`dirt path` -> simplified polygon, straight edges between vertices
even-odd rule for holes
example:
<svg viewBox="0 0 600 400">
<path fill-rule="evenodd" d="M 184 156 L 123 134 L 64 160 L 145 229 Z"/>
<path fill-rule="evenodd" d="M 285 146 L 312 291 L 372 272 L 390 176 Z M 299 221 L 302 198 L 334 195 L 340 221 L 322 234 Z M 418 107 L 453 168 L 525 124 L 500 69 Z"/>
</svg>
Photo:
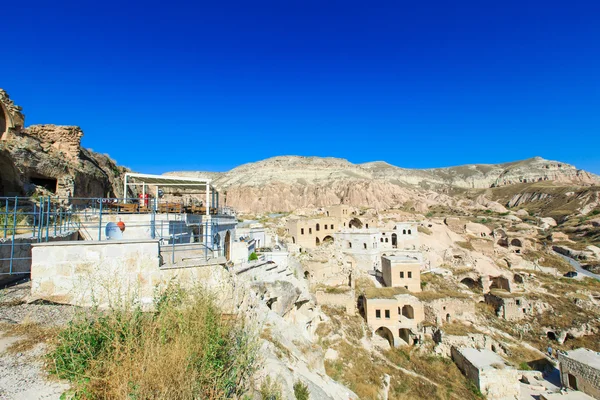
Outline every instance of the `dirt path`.
<svg viewBox="0 0 600 400">
<path fill-rule="evenodd" d="M 43 343 L 38 343 L 27 349 L 20 352 L 11 351 L 10 346 L 25 338 L 18 336 L 7 336 L 6 330 L 17 324 L 26 322 L 48 327 L 63 325 L 72 318 L 74 311 L 73 307 L 47 304 L 25 304 L 31 285 L 27 282 L 12 287 L 0 290 L 0 400 L 58 400 L 62 394 L 69 388 L 68 384 L 56 380 L 49 376 L 44 369 L 44 356 L 48 347 Z"/>
<path fill-rule="evenodd" d="M 21 353 L 14 353 L 6 351 L 9 346 L 21 339 L 17 337 L 4 337 L 0 339 L 0 399 L 5 400 L 21 399 L 26 400 L 41 400 L 60 399 L 61 394 L 69 388 L 68 384 L 49 379 L 48 375 L 43 369 L 43 356 L 45 352 L 45 346 L 42 344 L 37 345 L 31 350 Z"/>
</svg>

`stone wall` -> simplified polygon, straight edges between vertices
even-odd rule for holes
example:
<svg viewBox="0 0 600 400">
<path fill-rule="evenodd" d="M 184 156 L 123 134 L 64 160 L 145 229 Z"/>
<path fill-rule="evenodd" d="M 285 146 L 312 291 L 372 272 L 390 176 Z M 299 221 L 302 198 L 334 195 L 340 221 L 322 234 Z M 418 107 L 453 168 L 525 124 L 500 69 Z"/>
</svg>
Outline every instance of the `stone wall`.
<svg viewBox="0 0 600 400">
<path fill-rule="evenodd" d="M 569 382 L 569 374 L 573 375 L 576 380 L 576 389 L 596 398 L 600 399 L 600 369 L 583 363 L 570 357 L 568 353 L 559 353 L 558 359 L 560 364 L 561 381 L 564 387 L 572 387 Z M 596 359 L 600 360 L 600 355 L 596 355 Z M 593 354 L 595 353 L 587 349 L 587 352 Z M 579 349 L 576 351 L 581 351 L 586 349 Z"/>
<path fill-rule="evenodd" d="M 118 302 L 127 304 L 140 303 L 147 308 L 151 308 L 156 294 L 174 280 L 187 288 L 199 283 L 210 287 L 219 295 L 222 302 L 232 298 L 232 285 L 230 275 L 222 266 L 217 264 L 194 267 L 170 268 L 160 267 L 159 244 L 157 240 L 124 240 L 122 241 L 77 241 L 33 244 L 31 274 L 32 286 L 31 293 L 33 298 L 81 306 L 99 305 L 104 308 Z"/>
<path fill-rule="evenodd" d="M 497 369 L 485 370 L 481 372 L 479 377 L 480 391 L 488 400 L 511 400 L 520 398 L 520 391 L 519 374 L 517 370 L 513 368 L 507 367 L 502 369 Z"/>
<path fill-rule="evenodd" d="M 443 332 L 443 327 L 442 330 L 436 330 L 432 336 L 436 345 L 434 349 L 435 353 L 447 357 L 452 357 L 451 349 L 453 348 L 470 347 L 489 350 L 504 355 L 505 353 L 503 346 L 499 342 L 488 336 L 482 333 L 469 333 L 463 336 L 457 335 L 449 335 Z"/>
<path fill-rule="evenodd" d="M 355 297 L 354 290 L 349 290 L 344 293 L 327 293 L 319 289 L 316 293 L 316 300 L 317 304 L 330 306 L 335 307 L 341 307 L 345 309 L 347 314 L 353 316 L 356 312 L 356 301 Z"/>
<path fill-rule="evenodd" d="M 32 257 L 32 244 L 37 242 L 37 237 L 27 237 L 16 237 L 13 244 L 12 238 L 0 238 L 0 284 L 14 280 L 17 278 L 24 278 L 28 277 L 31 269 Z M 78 236 L 78 232 L 71 232 L 63 235 L 51 236 L 47 239 L 51 242 L 62 241 L 68 241 L 77 240 Z M 13 258 L 12 267 L 12 273 L 15 275 L 8 275 L 11 270 L 11 266 L 10 259 Z"/>
<path fill-rule="evenodd" d="M 424 303 L 425 311 L 425 320 L 430 323 L 440 326 L 445 323 L 457 320 L 467 320 L 474 319 L 475 315 L 475 303 L 469 299 L 441 298 Z"/>
<path fill-rule="evenodd" d="M 474 349 L 460 349 L 452 347 L 451 352 L 452 358 L 458 367 L 465 375 L 470 380 L 474 383 L 487 400 L 512 400 L 520 398 L 520 385 L 518 380 L 519 374 L 517 370 L 506 365 L 501 358 L 494 353 L 485 350 L 481 351 L 481 355 L 477 355 L 477 361 L 467 358 L 462 351 Z M 488 358 L 492 363 L 488 365 Z M 494 362 L 497 358 L 498 362 Z M 482 365 L 477 365 L 476 362 Z"/>
<path fill-rule="evenodd" d="M 479 369 L 469 362 L 460 352 L 457 347 L 451 347 L 451 357 L 459 369 L 461 370 L 468 380 L 472 381 L 478 389 L 480 388 L 479 373 Z"/>
</svg>

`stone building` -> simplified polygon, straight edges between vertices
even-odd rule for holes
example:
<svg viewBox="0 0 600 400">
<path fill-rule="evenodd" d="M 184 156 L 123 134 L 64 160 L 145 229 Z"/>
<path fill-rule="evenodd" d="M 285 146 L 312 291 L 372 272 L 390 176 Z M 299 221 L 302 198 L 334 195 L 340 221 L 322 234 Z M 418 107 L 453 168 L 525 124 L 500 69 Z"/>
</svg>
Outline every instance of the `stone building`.
<svg viewBox="0 0 600 400">
<path fill-rule="evenodd" d="M 324 243 L 333 242 L 339 242 L 342 249 L 364 250 L 375 249 L 416 249 L 419 244 L 418 225 L 413 222 L 395 224 L 392 229 L 381 227 L 377 217 L 357 216 L 353 208 L 343 205 L 325 207 L 323 216 L 301 219 L 292 219 L 288 221 L 286 233 L 291 237 L 292 245 L 297 245 L 301 250 L 316 248 Z"/>
<path fill-rule="evenodd" d="M 325 208 L 325 216 L 330 217 L 336 218 L 342 220 L 353 218 L 351 216 L 356 214 L 355 208 L 347 205 L 340 204 L 338 205 L 330 206 Z"/>
<path fill-rule="evenodd" d="M 484 295 L 485 304 L 486 303 L 493 306 L 498 316 L 510 321 L 519 320 L 529 315 L 535 315 L 535 304 L 523 296 L 515 295 L 502 290 L 494 290 Z"/>
<path fill-rule="evenodd" d="M 455 298 L 446 297 L 444 298 L 430 300 L 424 303 L 425 315 L 425 320 L 430 323 L 438 326 L 458 320 L 474 318 L 475 314 L 475 303 L 469 299 Z"/>
<path fill-rule="evenodd" d="M 420 280 L 421 261 L 416 257 L 404 254 L 402 255 L 391 255 L 382 257 L 382 271 L 384 283 L 388 287 L 403 287 L 412 292 L 421 292 L 421 278 Z"/>
<path fill-rule="evenodd" d="M 600 399 L 600 353 L 584 348 L 580 348 L 565 353 L 561 352 L 558 357 L 560 367 L 561 381 L 563 386 L 586 393 L 594 398 Z"/>
<path fill-rule="evenodd" d="M 319 218 L 290 220 L 288 223 L 288 233 L 291 237 L 293 244 L 298 245 L 301 250 L 304 249 L 316 248 L 322 244 L 334 241 L 334 233 L 338 231 L 340 222 L 337 218 L 331 217 L 321 217 Z"/>
<path fill-rule="evenodd" d="M 502 357 L 490 350 L 470 348 L 465 347 L 461 348 L 452 347 L 451 352 L 452 358 L 458 367 L 469 380 L 471 380 L 480 391 L 488 400 L 516 400 L 520 398 L 520 387 L 518 371 L 507 364 Z"/>
<path fill-rule="evenodd" d="M 343 229 L 334 235 L 336 247 L 343 253 L 352 256 L 356 261 L 356 267 L 364 271 L 381 270 L 381 259 L 382 255 L 394 255 L 410 251 L 418 253 L 416 250 L 419 245 L 419 237 L 416 223 L 405 223 L 395 227 L 396 229 L 371 228 L 367 229 Z"/>
<path fill-rule="evenodd" d="M 424 313 L 423 304 L 415 297 L 407 293 L 389 288 L 372 288 L 366 291 L 362 299 L 362 306 L 367 324 L 373 332 L 387 339 L 391 346 L 399 346 L 405 344 L 413 345 L 421 341 L 420 325 L 424 319 Z"/>
</svg>

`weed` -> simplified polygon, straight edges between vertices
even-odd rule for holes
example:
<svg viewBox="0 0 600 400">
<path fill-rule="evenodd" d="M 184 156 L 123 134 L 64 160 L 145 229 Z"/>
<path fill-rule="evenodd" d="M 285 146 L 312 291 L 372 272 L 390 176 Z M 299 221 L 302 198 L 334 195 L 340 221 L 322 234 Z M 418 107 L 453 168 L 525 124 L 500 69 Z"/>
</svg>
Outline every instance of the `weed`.
<svg viewBox="0 0 600 400">
<path fill-rule="evenodd" d="M 144 313 L 138 308 L 127 307 L 113 308 L 106 311 L 92 310 L 90 315 L 76 318 L 58 334 L 55 348 L 48 356 L 50 373 L 71 381 L 75 398 L 113 398 L 150 399 L 167 398 L 190 399 L 196 398 L 211 399 L 229 398 L 241 395 L 247 388 L 248 379 L 254 371 L 257 358 L 255 338 L 244 329 L 243 321 L 223 318 L 212 295 L 201 288 L 184 292 L 176 286 L 156 298 L 156 313 Z"/>
<path fill-rule="evenodd" d="M 267 376 L 262 382 L 260 388 L 260 393 L 263 400 L 282 400 L 283 398 L 281 391 L 281 387 L 280 383 L 276 380 L 272 380 L 270 376 Z"/>
<path fill-rule="evenodd" d="M 521 362 L 519 365 L 519 370 L 522 370 L 527 371 L 531 370 L 530 366 L 525 362 Z"/>
<path fill-rule="evenodd" d="M 296 400 L 309 400 L 309 393 L 308 386 L 304 383 L 300 381 L 296 381 L 293 387 Z"/>
</svg>

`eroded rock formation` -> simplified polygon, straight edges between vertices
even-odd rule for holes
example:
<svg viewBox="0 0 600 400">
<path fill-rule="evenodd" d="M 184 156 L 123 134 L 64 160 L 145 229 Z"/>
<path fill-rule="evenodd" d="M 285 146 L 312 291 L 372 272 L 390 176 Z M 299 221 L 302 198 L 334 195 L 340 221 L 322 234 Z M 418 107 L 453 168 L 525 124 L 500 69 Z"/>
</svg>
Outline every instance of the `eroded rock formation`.
<svg viewBox="0 0 600 400">
<path fill-rule="evenodd" d="M 0 165 L 1 177 L 0 196 L 32 193 L 41 188 L 44 193 L 51 193 L 63 197 L 71 196 L 76 197 L 120 197 L 122 190 L 122 174 L 126 171 L 106 155 L 97 154 L 81 147 L 83 132 L 79 126 L 35 125 L 24 128 L 24 116 L 21 112 L 21 107 L 15 106 L 6 93 L 0 89 Z"/>
</svg>

